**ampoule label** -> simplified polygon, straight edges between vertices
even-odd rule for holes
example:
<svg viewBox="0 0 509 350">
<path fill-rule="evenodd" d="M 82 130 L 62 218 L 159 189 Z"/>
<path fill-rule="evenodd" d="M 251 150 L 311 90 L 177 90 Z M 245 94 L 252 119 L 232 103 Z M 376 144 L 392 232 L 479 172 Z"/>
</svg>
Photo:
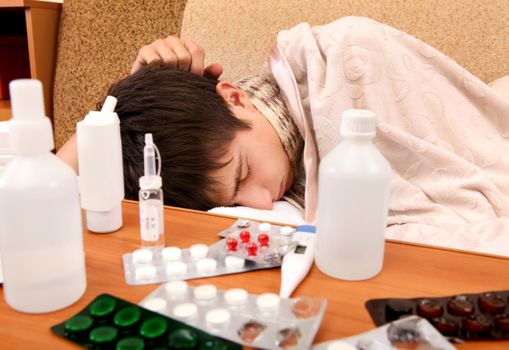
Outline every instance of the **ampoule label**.
<svg viewBox="0 0 509 350">
<path fill-rule="evenodd" d="M 163 208 L 159 205 L 154 205 L 150 201 L 140 202 L 140 220 L 141 236 L 142 240 L 147 241 L 157 241 L 160 235 L 163 231 L 162 222 L 162 212 Z"/>
</svg>

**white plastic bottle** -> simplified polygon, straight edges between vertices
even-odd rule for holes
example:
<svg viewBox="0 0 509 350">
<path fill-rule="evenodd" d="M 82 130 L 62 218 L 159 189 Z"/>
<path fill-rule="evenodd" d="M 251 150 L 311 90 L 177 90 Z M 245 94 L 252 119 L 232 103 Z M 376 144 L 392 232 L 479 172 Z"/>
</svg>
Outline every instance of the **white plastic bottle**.
<svg viewBox="0 0 509 350">
<path fill-rule="evenodd" d="M 368 110 L 353 109 L 343 112 L 341 127 L 342 141 L 322 159 L 319 168 L 319 181 L 317 223 L 317 248 L 315 261 L 319 269 L 327 275 L 343 280 L 361 280 L 370 278 L 378 274 L 382 269 L 384 253 L 384 239 L 387 218 L 391 169 L 387 161 L 372 143 L 376 130 L 375 114 Z"/>
<path fill-rule="evenodd" d="M 140 226 L 141 244 L 143 248 L 162 249 L 164 246 L 164 219 L 162 181 L 160 174 L 161 168 L 161 158 L 157 148 L 153 142 L 152 134 L 149 133 L 145 135 L 144 160 L 144 175 L 139 180 L 140 189 L 139 194 Z M 156 171 L 156 153 L 160 162 Z"/>
<path fill-rule="evenodd" d="M 115 97 L 109 95 L 100 111 L 90 111 L 83 120 L 77 123 L 77 139 L 79 174 L 79 183 L 82 208 L 86 210 L 86 226 L 89 231 L 97 233 L 106 233 L 115 231 L 122 227 L 122 201 L 124 197 L 124 186 L 120 129 L 120 122 L 118 116 L 114 111 L 117 101 Z"/>
<path fill-rule="evenodd" d="M 25 79 L 10 82 L 10 90 L 13 118 L 10 122 L 11 146 L 15 157 L 8 165 L 0 179 L 0 246 L 4 277 L 4 294 L 7 304 L 18 311 L 32 313 L 41 313 L 54 311 L 70 305 L 82 296 L 86 287 L 86 280 L 80 205 L 77 178 L 73 170 L 50 151 L 54 148 L 51 122 L 44 114 L 42 85 L 39 81 Z"/>
</svg>

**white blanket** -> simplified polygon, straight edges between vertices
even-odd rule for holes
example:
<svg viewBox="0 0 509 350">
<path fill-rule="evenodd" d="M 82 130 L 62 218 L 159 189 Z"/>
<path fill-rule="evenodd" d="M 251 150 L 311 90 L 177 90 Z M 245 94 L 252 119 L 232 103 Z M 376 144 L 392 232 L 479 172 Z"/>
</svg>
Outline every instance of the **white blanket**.
<svg viewBox="0 0 509 350">
<path fill-rule="evenodd" d="M 269 66 L 280 87 L 292 114 L 306 142 L 304 157 L 306 172 L 306 222 L 313 222 L 317 198 L 317 176 L 319 160 L 338 143 L 341 112 L 350 108 L 365 108 L 373 110 L 377 114 L 379 121 L 375 143 L 389 161 L 393 169 L 389 218 L 386 238 L 498 255 L 509 256 L 509 101 L 448 57 L 410 35 L 366 18 L 347 17 L 324 26 L 312 27 L 304 23 L 280 33 L 269 59 Z"/>
</svg>

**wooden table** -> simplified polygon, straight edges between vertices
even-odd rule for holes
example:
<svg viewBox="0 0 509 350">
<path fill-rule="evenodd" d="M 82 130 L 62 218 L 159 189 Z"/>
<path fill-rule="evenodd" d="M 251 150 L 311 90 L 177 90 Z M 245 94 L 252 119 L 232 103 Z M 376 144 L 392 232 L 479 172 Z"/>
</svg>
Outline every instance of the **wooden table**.
<svg viewBox="0 0 509 350">
<path fill-rule="evenodd" d="M 509 259 L 504 259 L 391 242 L 387 242 L 384 267 L 382 273 L 371 280 L 359 282 L 347 282 L 332 279 L 323 274 L 315 267 L 293 295 L 322 296 L 328 298 L 328 306 L 320 329 L 314 343 L 353 335 L 375 328 L 364 306 L 365 301 L 372 298 L 438 296 L 509 289 Z M 61 311 L 42 315 L 30 315 L 15 312 L 6 305 L 1 288 L 0 292 L 0 349 L 64 349 L 79 348 L 75 345 L 50 333 L 51 326 L 68 318 L 83 308 L 98 294 L 106 292 L 136 303 L 159 286 L 153 285 L 132 287 L 125 285 L 121 263 L 121 255 L 139 248 L 138 209 L 137 203 L 125 201 L 124 206 L 124 226 L 120 231 L 109 234 L 95 234 L 85 231 L 84 236 L 88 286 L 85 294 L 77 303 Z M 186 248 L 195 243 L 214 243 L 217 239 L 216 233 L 232 224 L 235 219 L 174 208 L 165 208 L 166 244 Z M 240 287 L 246 288 L 250 293 L 278 292 L 280 284 L 280 269 L 273 269 L 190 281 L 192 285 L 209 282 L 221 289 Z M 460 349 L 509 349 L 509 341 L 471 342 L 456 346 Z"/>
</svg>

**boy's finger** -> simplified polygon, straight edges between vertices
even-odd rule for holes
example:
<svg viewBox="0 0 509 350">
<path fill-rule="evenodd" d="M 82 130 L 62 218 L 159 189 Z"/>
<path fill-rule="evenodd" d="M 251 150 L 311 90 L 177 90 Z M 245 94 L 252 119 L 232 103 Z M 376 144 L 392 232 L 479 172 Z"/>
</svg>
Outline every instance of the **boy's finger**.
<svg viewBox="0 0 509 350">
<path fill-rule="evenodd" d="M 208 76 L 212 78 L 217 79 L 220 77 L 223 72 L 223 68 L 221 64 L 219 63 L 215 63 L 206 67 L 204 71 L 204 75 Z"/>
<path fill-rule="evenodd" d="M 203 48 L 196 44 L 192 41 L 183 37 L 182 41 L 190 55 L 191 59 L 189 70 L 192 74 L 203 75 L 204 69 L 204 58 L 205 56 Z"/>
</svg>

